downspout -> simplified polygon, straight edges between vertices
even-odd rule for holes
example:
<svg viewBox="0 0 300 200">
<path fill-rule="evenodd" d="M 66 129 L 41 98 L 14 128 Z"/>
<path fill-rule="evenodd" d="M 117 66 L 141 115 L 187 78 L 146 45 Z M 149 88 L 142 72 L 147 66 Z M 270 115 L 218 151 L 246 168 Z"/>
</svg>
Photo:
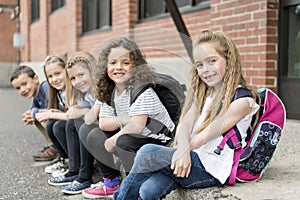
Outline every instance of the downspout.
<svg viewBox="0 0 300 200">
<path fill-rule="evenodd" d="M 183 41 L 185 48 L 192 62 L 193 62 L 192 49 L 192 41 L 189 34 L 184 22 L 175 0 L 165 0 L 166 4 L 167 7 L 171 15 L 179 33 L 180 33 L 181 40 Z"/>
</svg>

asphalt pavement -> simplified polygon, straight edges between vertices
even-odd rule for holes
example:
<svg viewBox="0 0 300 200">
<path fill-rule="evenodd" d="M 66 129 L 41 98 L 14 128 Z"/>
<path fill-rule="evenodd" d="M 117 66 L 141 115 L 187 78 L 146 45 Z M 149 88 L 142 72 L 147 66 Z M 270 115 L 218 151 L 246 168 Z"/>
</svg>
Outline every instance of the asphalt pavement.
<svg viewBox="0 0 300 200">
<path fill-rule="evenodd" d="M 32 156 L 42 147 L 46 145 L 46 143 L 44 139 L 34 126 L 25 126 L 21 121 L 21 114 L 27 109 L 30 102 L 29 100 L 18 95 L 14 89 L 0 88 L 0 124 L 0 175 L 0 200 L 14 200 L 18 199 L 33 200 L 41 199 L 46 200 L 59 199 L 66 199 L 79 200 L 84 198 L 80 195 L 70 196 L 62 194 L 59 187 L 50 186 L 47 181 L 50 176 L 44 173 L 45 167 L 49 165 L 49 162 L 37 162 L 33 161 Z"/>
<path fill-rule="evenodd" d="M 38 149 L 46 145 L 44 140 L 41 135 L 34 126 L 25 126 L 21 121 L 21 115 L 27 108 L 29 104 L 29 100 L 19 96 L 14 89 L 4 88 L 0 88 L 0 153 L 0 200 L 31 199 L 39 199 L 48 200 L 57 199 L 78 200 L 85 199 L 80 195 L 65 195 L 60 191 L 60 187 L 50 186 L 47 182 L 49 175 L 44 173 L 44 169 L 50 162 L 37 162 L 33 161 L 32 156 L 36 153 Z M 173 199 L 240 199 L 244 200 L 257 199 L 274 199 L 278 200 L 285 199 L 300 199 L 300 121 L 296 120 L 287 120 L 287 124 L 277 150 L 269 168 L 260 181 L 243 184 L 238 184 L 233 187 L 227 187 L 199 190 L 182 190 L 176 191 L 167 197 L 168 200 Z M 207 195 L 203 196 L 204 192 Z"/>
</svg>

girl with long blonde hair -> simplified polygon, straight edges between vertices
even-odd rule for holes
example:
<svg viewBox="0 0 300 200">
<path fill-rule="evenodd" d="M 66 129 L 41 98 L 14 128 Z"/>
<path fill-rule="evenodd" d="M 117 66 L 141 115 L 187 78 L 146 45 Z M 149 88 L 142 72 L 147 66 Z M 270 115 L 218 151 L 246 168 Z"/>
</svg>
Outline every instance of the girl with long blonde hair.
<svg viewBox="0 0 300 200">
<path fill-rule="evenodd" d="M 194 67 L 192 68 L 190 85 L 187 97 L 179 123 L 176 130 L 176 144 L 173 148 L 150 144 L 143 146 L 138 152 L 133 167 L 129 174 L 123 181 L 119 190 L 115 192 L 114 199 L 162 199 L 173 190 L 179 187 L 194 189 L 195 188 L 204 188 L 224 184 L 229 176 L 232 168 L 234 151 L 226 144 L 221 154 L 216 154 L 214 151 L 223 139 L 223 134 L 236 125 L 241 133 L 242 137 L 242 146 L 246 145 L 245 140 L 252 118 L 259 108 L 259 106 L 256 102 L 258 95 L 247 85 L 245 80 L 242 75 L 241 62 L 238 50 L 233 42 L 228 35 L 220 31 L 214 32 L 208 31 L 203 31 L 196 35 L 193 47 Z M 249 95 L 239 98 L 235 98 L 236 92 L 242 90 Z"/>
<path fill-rule="evenodd" d="M 97 123 L 98 115 L 100 110 L 101 102 L 98 103 L 92 92 L 96 82 L 95 77 L 96 71 L 99 70 L 98 62 L 90 52 L 79 51 L 70 56 L 65 67 L 66 77 L 66 105 L 68 106 L 68 110 L 66 113 L 68 119 L 66 125 L 64 132 L 66 136 L 67 150 L 69 159 L 68 166 L 69 169 L 67 173 L 48 179 L 48 184 L 56 186 L 61 186 L 66 185 L 62 188 L 62 192 L 68 194 L 79 194 L 84 189 L 88 187 L 92 184 L 92 176 L 93 164 L 94 158 L 89 153 L 79 139 L 79 135 L 82 130 L 88 132 L 94 128 L 98 127 Z"/>
</svg>

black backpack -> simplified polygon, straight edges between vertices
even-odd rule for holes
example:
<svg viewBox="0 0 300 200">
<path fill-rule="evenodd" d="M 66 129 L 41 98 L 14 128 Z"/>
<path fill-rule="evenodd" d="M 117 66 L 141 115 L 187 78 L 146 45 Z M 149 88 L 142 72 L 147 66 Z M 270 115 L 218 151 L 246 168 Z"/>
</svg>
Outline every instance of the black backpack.
<svg viewBox="0 0 300 200">
<path fill-rule="evenodd" d="M 130 105 L 138 98 L 138 96 L 151 86 L 158 96 L 160 100 L 168 112 L 170 117 L 175 125 L 175 129 L 171 132 L 160 122 L 152 118 L 148 118 L 146 126 L 150 130 L 154 133 L 162 133 L 172 138 L 174 137 L 175 130 L 178 123 L 185 98 L 184 90 L 186 90 L 185 86 L 180 84 L 176 79 L 169 75 L 159 73 L 155 73 L 151 80 L 152 81 L 141 82 L 137 82 L 131 92 L 131 98 Z"/>
</svg>

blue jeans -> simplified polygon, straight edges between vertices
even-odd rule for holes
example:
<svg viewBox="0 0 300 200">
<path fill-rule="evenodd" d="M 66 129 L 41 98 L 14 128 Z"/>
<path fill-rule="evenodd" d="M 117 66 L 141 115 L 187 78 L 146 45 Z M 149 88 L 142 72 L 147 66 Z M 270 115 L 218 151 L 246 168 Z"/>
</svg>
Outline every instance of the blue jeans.
<svg viewBox="0 0 300 200">
<path fill-rule="evenodd" d="M 188 178 L 179 178 L 173 175 L 173 171 L 170 169 L 173 153 L 177 150 L 174 148 L 151 144 L 146 144 L 138 151 L 132 168 L 128 176 L 123 181 L 120 188 L 114 193 L 114 199 L 120 200 L 121 199 L 130 199 L 135 200 L 140 196 L 143 200 L 152 199 L 162 199 L 173 190 L 179 187 L 192 189 L 199 188 L 204 188 L 218 185 L 221 183 L 210 174 L 206 172 L 196 153 L 191 150 L 191 162 L 192 164 L 190 174 Z"/>
</svg>

